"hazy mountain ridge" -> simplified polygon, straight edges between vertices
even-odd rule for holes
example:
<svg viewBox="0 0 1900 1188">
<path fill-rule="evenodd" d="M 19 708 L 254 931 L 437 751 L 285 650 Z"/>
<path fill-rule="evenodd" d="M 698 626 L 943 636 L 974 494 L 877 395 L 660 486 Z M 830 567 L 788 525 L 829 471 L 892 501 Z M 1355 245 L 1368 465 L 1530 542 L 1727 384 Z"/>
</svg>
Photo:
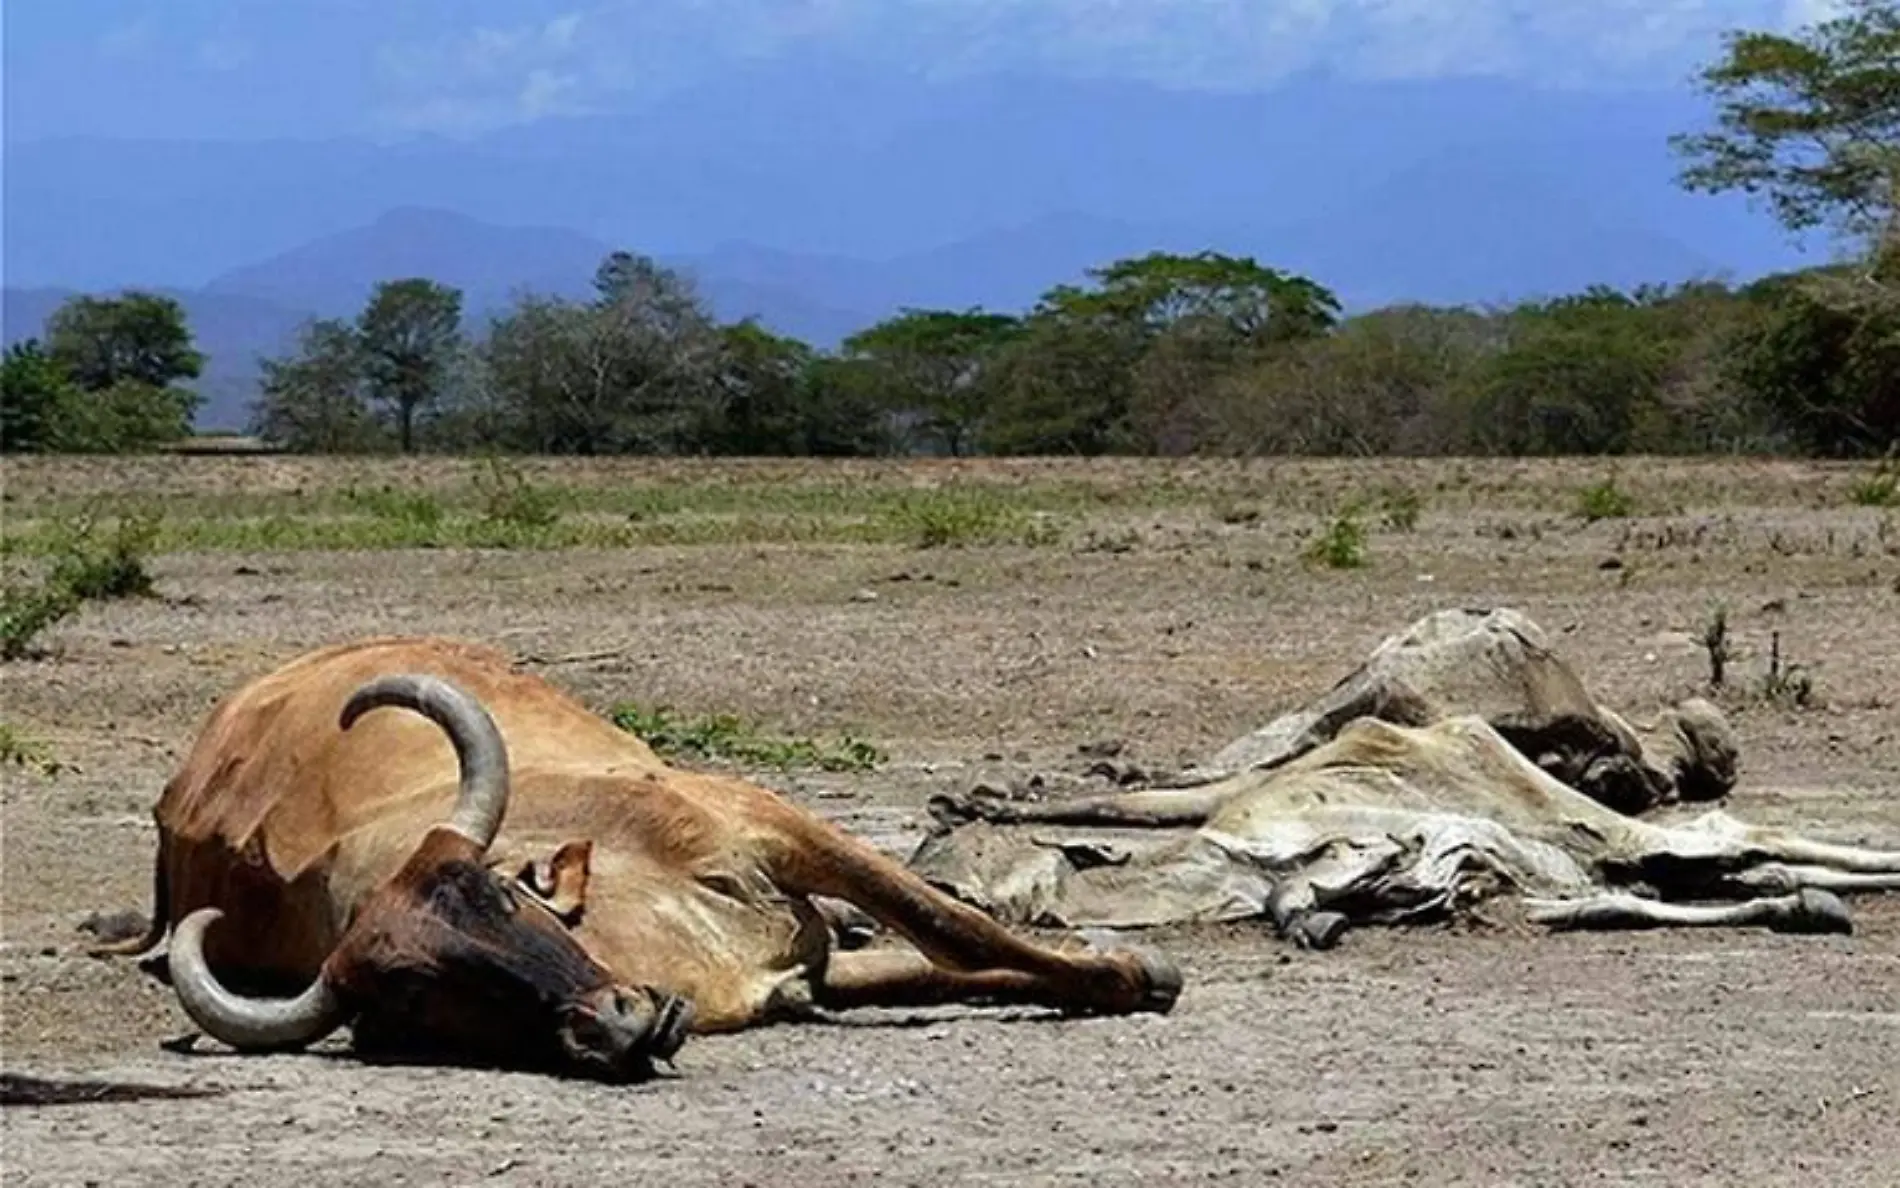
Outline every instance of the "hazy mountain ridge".
<svg viewBox="0 0 1900 1188">
<path fill-rule="evenodd" d="M 377 280 L 422 274 L 462 288 L 477 320 L 523 288 L 578 296 L 609 249 L 642 251 L 693 274 L 720 317 L 758 316 L 771 328 L 824 345 L 905 305 L 1023 309 L 1042 292 L 1112 258 L 1155 250 L 1224 250 L 1311 275 L 1357 308 L 1397 300 L 1483 304 L 1606 284 L 1752 275 L 1802 262 L 1768 221 L 1735 202 L 1681 193 L 1666 138 L 1706 118 L 1688 94 L 1549 91 L 1498 80 L 1363 84 L 1310 76 L 1260 94 L 1176 92 L 1138 84 L 995 76 L 937 81 L 859 67 L 781 61 L 618 116 L 549 120 L 464 141 L 426 136 L 386 146 L 357 141 L 131 142 L 79 139 L 8 144 L 4 207 L 7 283 L 100 291 L 139 283 L 179 290 L 220 379 L 240 385 L 256 353 L 279 351 L 303 317 L 353 315 Z M 37 332 L 39 302 L 8 290 L 7 339 Z M 227 424 L 230 404 L 219 394 L 201 420 Z"/>
</svg>

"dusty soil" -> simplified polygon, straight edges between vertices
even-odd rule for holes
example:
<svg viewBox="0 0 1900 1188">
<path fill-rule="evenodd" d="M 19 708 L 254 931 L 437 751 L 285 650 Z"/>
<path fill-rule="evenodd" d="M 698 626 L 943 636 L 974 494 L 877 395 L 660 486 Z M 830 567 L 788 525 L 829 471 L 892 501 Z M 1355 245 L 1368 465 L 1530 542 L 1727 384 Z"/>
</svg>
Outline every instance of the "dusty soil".
<svg viewBox="0 0 1900 1188">
<path fill-rule="evenodd" d="M 1842 840 L 1900 846 L 1900 718 L 1890 676 L 1900 665 L 1900 542 L 1889 514 L 1844 503 L 1841 472 L 1786 466 L 1635 464 L 1627 471 L 1649 516 L 1587 525 L 1563 510 L 1595 470 L 1571 463 L 1383 467 L 1424 494 L 1417 532 L 1374 531 L 1367 569 L 1325 572 L 1299 563 L 1297 534 L 1354 473 L 1341 466 L 1117 466 L 1084 472 L 1091 482 L 1204 484 L 1210 495 L 1114 524 L 1126 552 L 1070 543 L 1035 548 L 711 547 L 593 552 L 454 552 L 165 556 L 155 563 L 162 598 L 92 607 L 54 633 L 49 656 L 0 668 L 5 717 L 74 767 L 51 778 L 9 767 L 4 786 L 4 1069 L 12 1075 L 211 1090 L 210 1095 L 11 1106 L 0 1113 L 10 1184 L 438 1183 L 895 1184 L 1136 1182 L 1890 1184 L 1900 1153 L 1900 903 L 1860 900 L 1852 938 L 1792 938 L 1749 932 L 1550 937 L 1508 928 L 1355 933 L 1334 953 L 1297 954 L 1260 929 L 1174 930 L 1146 937 L 1182 961 L 1189 985 L 1171 1017 L 1085 1021 L 978 1010 L 891 1013 L 688 1043 L 670 1078 L 628 1090 L 492 1072 L 364 1067 L 336 1048 L 271 1059 L 160 1047 L 190 1028 L 168 995 L 125 964 L 88 959 L 76 927 L 92 910 L 147 907 L 152 799 L 216 697 L 304 649 L 362 633 L 423 630 L 499 641 L 599 707 L 623 699 L 750 715 L 783 732 L 864 735 L 892 753 L 875 774 L 758 777 L 900 853 L 914 844 L 930 792 L 1084 766 L 1077 744 L 1114 736 L 1155 768 L 1193 760 L 1327 686 L 1384 636 L 1438 606 L 1514 604 L 1542 623 L 1605 698 L 1639 715 L 1696 686 L 1707 670 L 1694 638 L 1716 600 L 1730 607 L 1745 771 L 1732 812 Z M 9 509 L 112 484 L 215 491 L 328 480 L 321 464 L 196 460 L 156 468 L 8 467 Z M 1783 709 L 1753 697 L 1771 634 L 1813 674 L 1817 705 Z M 949 468 L 865 468 L 853 481 L 940 482 Z M 623 482 L 632 471 L 594 466 L 573 481 Z"/>
</svg>

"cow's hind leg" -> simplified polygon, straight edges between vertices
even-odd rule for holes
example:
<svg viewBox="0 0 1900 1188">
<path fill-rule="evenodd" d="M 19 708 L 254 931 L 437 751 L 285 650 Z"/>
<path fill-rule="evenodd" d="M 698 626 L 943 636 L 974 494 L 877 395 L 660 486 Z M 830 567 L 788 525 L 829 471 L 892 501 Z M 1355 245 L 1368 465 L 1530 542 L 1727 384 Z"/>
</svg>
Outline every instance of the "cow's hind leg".
<svg viewBox="0 0 1900 1188">
<path fill-rule="evenodd" d="M 916 951 L 884 950 L 835 953 L 829 960 L 823 979 L 815 989 L 815 1005 L 834 1011 L 863 1007 L 919 1007 L 952 1004 L 1008 1005 L 1046 1005 L 1047 992 L 1038 976 L 1013 970 L 962 971 L 938 966 Z"/>
<path fill-rule="evenodd" d="M 1000 796 L 972 793 L 960 796 L 939 795 L 931 799 L 928 810 L 939 823 L 954 825 L 975 819 L 995 824 L 1035 824 L 1137 828 L 1192 828 L 1204 824 L 1232 794 L 1232 788 L 1221 783 L 1188 788 L 1152 789 L 1056 801 L 1012 801 Z"/>
<path fill-rule="evenodd" d="M 1664 902 L 1622 893 L 1613 893 L 1570 899 L 1527 899 L 1525 903 L 1528 920 L 1559 930 L 1610 930 L 1673 927 L 1731 927 L 1764 926 L 1774 931 L 1798 933 L 1851 933 L 1851 918 L 1844 903 L 1830 891 L 1808 888 L 1785 895 L 1756 898 L 1733 904 L 1703 905 Z"/>
<path fill-rule="evenodd" d="M 786 814 L 770 874 L 788 892 L 829 897 L 850 902 L 915 945 L 944 976 L 924 974 L 920 966 L 901 967 L 879 954 L 838 955 L 837 981 L 826 980 L 834 994 L 862 1005 L 1007 999 L 1081 1013 L 1115 1014 L 1170 1010 L 1183 985 L 1178 968 L 1165 958 L 1149 952 L 1059 951 L 1019 937 L 986 914 L 934 888 L 900 863 L 823 821 L 800 814 Z"/>
</svg>

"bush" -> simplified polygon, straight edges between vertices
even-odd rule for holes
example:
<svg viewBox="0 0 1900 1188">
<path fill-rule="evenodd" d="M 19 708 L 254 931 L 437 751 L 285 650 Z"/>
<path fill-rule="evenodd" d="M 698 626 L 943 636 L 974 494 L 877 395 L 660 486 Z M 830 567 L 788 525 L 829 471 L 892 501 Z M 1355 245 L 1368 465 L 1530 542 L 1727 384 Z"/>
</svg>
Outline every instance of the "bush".
<svg viewBox="0 0 1900 1188">
<path fill-rule="evenodd" d="M 1305 555 L 1309 562 L 1336 569 L 1360 568 L 1366 564 L 1367 533 L 1356 506 L 1349 506 L 1338 514 L 1325 529 L 1308 547 Z"/>
<path fill-rule="evenodd" d="M 1871 473 L 1856 481 L 1850 490 L 1850 500 L 1859 506 L 1883 508 L 1900 507 L 1900 464 L 1890 458 L 1881 462 Z"/>
<path fill-rule="evenodd" d="M 100 536 L 96 519 L 89 513 L 58 541 L 48 575 L 36 585 L 8 585 L 0 590 L 0 660 L 18 660 L 32 653 L 34 642 L 41 634 L 77 611 L 84 602 L 150 596 L 156 584 L 144 561 L 156 543 L 162 520 L 154 513 L 120 515 L 110 535 Z"/>
<path fill-rule="evenodd" d="M 11 661 L 31 655 L 37 637 L 77 610 L 80 600 L 70 590 L 50 584 L 39 588 L 7 588 L 0 591 L 0 659 Z"/>
<path fill-rule="evenodd" d="M 486 477 L 478 476 L 475 483 L 482 504 L 484 521 L 509 533 L 542 531 L 554 526 L 561 517 L 560 496 L 556 491 L 533 484 L 519 468 L 495 458 L 490 460 Z"/>
<path fill-rule="evenodd" d="M 81 601 L 151 596 L 156 585 L 144 561 L 156 545 L 162 521 L 158 514 L 146 512 L 120 516 L 109 536 L 98 537 L 96 520 L 86 516 L 59 546 L 48 581 L 50 586 L 65 588 Z"/>
<path fill-rule="evenodd" d="M 1629 517 L 1634 512 L 1634 500 L 1618 486 L 1614 475 L 1609 475 L 1599 482 L 1583 489 L 1579 494 L 1577 502 L 1577 514 L 1589 523 L 1607 519 L 1620 519 Z"/>
</svg>

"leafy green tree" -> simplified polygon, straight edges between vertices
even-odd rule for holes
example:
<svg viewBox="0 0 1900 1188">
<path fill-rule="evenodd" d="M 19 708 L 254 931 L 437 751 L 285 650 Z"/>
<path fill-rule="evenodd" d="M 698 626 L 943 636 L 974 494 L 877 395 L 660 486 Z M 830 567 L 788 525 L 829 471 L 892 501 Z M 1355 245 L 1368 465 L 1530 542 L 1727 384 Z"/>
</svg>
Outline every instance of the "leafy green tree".
<svg viewBox="0 0 1900 1188">
<path fill-rule="evenodd" d="M 1131 401 L 1133 367 L 1143 352 L 1143 338 L 1129 326 L 1110 317 L 1044 306 L 1024 322 L 1023 330 L 1000 355 L 996 367 L 997 401 L 984 432 L 984 448 L 999 454 L 1097 456 L 1129 449 L 1127 416 Z"/>
<path fill-rule="evenodd" d="M 845 357 L 865 364 L 865 373 L 880 387 L 886 406 L 919 415 L 923 431 L 953 457 L 970 453 L 992 408 L 995 389 L 992 366 L 1021 327 L 1016 317 L 977 310 L 961 311 L 908 309 L 844 340 Z"/>
<path fill-rule="evenodd" d="M 1687 163 L 1681 178 L 1692 189 L 1710 192 L 1740 191 L 1766 197 L 1777 218 L 1794 230 L 1830 225 L 1857 239 L 1900 247 L 1900 57 L 1900 5 L 1893 0 L 1840 0 L 1838 14 L 1791 34 L 1736 30 L 1725 37 L 1723 55 L 1700 73 L 1701 85 L 1718 104 L 1717 130 L 1671 138 Z"/>
<path fill-rule="evenodd" d="M 45 449 L 66 452 L 111 453 L 146 449 L 188 435 L 198 396 L 178 383 L 200 375 L 204 358 L 194 347 L 182 306 L 170 297 L 130 291 L 117 297 L 74 297 L 61 306 L 47 322 L 44 356 L 69 385 L 59 389 L 60 397 L 42 405 L 40 429 Z"/>
<path fill-rule="evenodd" d="M 417 420 L 440 396 L 461 344 L 462 295 L 458 290 L 420 277 L 379 283 L 357 322 L 356 335 L 368 384 L 368 397 L 394 421 L 399 448 L 406 454 L 415 450 Z"/>
<path fill-rule="evenodd" d="M 1702 86 L 1719 105 L 1715 130 L 1673 138 L 1686 163 L 1681 180 L 1691 189 L 1712 192 L 1738 191 L 1765 198 L 1777 218 L 1792 231 L 1829 227 L 1859 248 L 1857 266 L 1817 270 L 1755 290 L 1760 314 L 1743 337 L 1735 380 L 1770 409 L 1805 447 L 1827 453 L 1858 453 L 1888 449 L 1897 440 L 1891 370 L 1900 353 L 1900 4 L 1892 0 L 1840 0 L 1834 14 L 1791 34 L 1738 30 L 1726 36 L 1723 55 L 1702 72 Z"/>
<path fill-rule="evenodd" d="M 357 333 L 349 323 L 334 319 L 317 319 L 302 326 L 294 355 L 261 361 L 260 395 L 252 407 L 251 433 L 292 451 L 323 454 L 363 453 L 388 448 L 391 436 L 370 410 L 365 360 Z"/>
<path fill-rule="evenodd" d="M 1890 308 L 1847 310 L 1818 293 L 1810 275 L 1769 277 L 1744 290 L 1753 314 L 1729 340 L 1727 375 L 1736 389 L 1767 408 L 1798 449 L 1823 456 L 1872 456 L 1888 452 L 1900 438 L 1900 313 Z"/>
<path fill-rule="evenodd" d="M 17 453 L 48 452 L 56 448 L 62 419 L 79 396 L 63 369 L 45 353 L 37 339 L 29 339 L 9 347 L 0 366 L 0 452 Z"/>
<path fill-rule="evenodd" d="M 204 358 L 195 348 L 182 304 L 169 297 L 135 290 L 116 297 L 79 296 L 68 300 L 47 320 L 45 350 L 75 384 L 88 391 L 100 391 L 128 382 L 161 389 L 200 376 Z"/>
<path fill-rule="evenodd" d="M 1190 256 L 1156 252 L 1089 270 L 1090 286 L 1061 285 L 1046 293 L 1023 329 L 1022 342 L 1007 362 L 995 444 L 1083 452 L 1123 449 L 1176 452 L 1199 448 L 1215 416 L 1208 396 L 1217 379 L 1241 362 L 1325 335 L 1337 321 L 1341 306 L 1333 293 L 1309 279 L 1269 268 L 1250 258 L 1205 252 Z"/>
</svg>

